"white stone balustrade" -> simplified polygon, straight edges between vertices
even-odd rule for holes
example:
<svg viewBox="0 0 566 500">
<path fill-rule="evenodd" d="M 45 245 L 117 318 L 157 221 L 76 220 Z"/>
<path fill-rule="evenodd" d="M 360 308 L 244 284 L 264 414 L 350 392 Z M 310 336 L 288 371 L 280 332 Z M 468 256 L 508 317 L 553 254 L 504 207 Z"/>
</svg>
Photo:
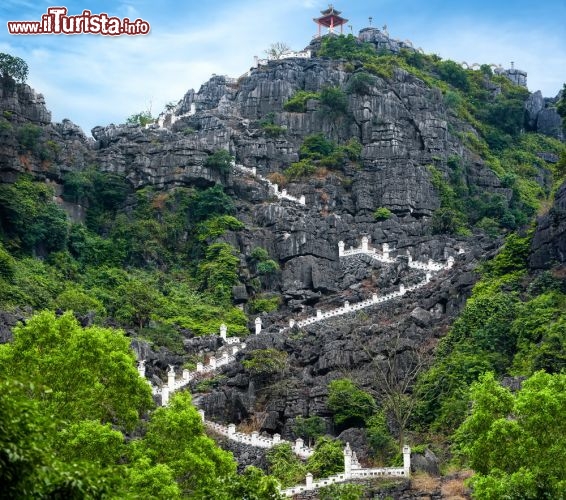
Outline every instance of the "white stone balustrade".
<svg viewBox="0 0 566 500">
<path fill-rule="evenodd" d="M 204 410 L 198 410 L 206 427 L 221 435 L 226 437 L 232 441 L 243 443 L 255 447 L 268 449 L 282 443 L 290 443 L 295 454 L 302 458 L 308 458 L 314 453 L 314 449 L 305 446 L 303 440 L 299 438 L 295 443 L 291 443 L 285 440 L 282 440 L 279 434 L 275 434 L 271 437 L 260 436 L 259 433 L 255 431 L 249 434 L 237 432 L 235 424 L 224 425 L 206 420 Z"/>
<path fill-rule="evenodd" d="M 267 185 L 269 190 L 273 195 L 279 199 L 285 199 L 304 206 L 306 205 L 306 199 L 304 195 L 302 195 L 298 198 L 289 194 L 286 189 L 279 191 L 279 186 L 268 179 L 258 174 L 256 167 L 249 168 L 239 164 L 232 162 L 232 167 L 236 170 L 240 171 L 248 175 L 255 177 L 260 181 Z"/>
<path fill-rule="evenodd" d="M 261 333 L 262 327 L 262 323 L 261 318 L 257 317 L 255 320 L 255 334 L 257 335 Z"/>
<path fill-rule="evenodd" d="M 344 452 L 344 473 L 317 480 L 315 482 L 311 473 L 306 473 L 305 485 L 297 485 L 280 491 L 284 496 L 289 497 L 299 494 L 303 492 L 312 491 L 334 484 L 341 483 L 354 479 L 362 479 L 378 477 L 410 477 L 410 447 L 404 445 L 403 452 L 403 456 L 404 464 L 402 468 L 397 467 L 393 468 L 386 467 L 365 469 L 361 467 L 355 454 L 347 442 Z"/>
</svg>

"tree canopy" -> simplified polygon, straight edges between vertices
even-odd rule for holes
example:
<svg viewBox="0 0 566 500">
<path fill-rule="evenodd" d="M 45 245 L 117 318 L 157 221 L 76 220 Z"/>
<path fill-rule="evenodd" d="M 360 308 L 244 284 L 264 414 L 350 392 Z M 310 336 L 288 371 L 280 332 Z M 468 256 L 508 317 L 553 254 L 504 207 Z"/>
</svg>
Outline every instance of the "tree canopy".
<svg viewBox="0 0 566 500">
<path fill-rule="evenodd" d="M 0 73 L 3 78 L 13 78 L 16 82 L 23 83 L 27 80 L 28 74 L 28 65 L 23 59 L 6 53 L 0 53 Z"/>
</svg>

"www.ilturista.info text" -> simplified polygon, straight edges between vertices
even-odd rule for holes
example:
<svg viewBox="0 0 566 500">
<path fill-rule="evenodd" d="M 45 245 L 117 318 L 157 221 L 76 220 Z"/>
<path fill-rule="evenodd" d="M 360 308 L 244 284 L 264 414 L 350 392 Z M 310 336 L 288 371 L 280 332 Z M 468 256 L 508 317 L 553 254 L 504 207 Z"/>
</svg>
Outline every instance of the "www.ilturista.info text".
<svg viewBox="0 0 566 500">
<path fill-rule="evenodd" d="M 112 17 L 105 13 L 93 14 L 88 10 L 84 10 L 80 15 L 68 16 L 66 7 L 51 7 L 47 9 L 47 13 L 42 15 L 41 21 L 8 21 L 7 26 L 10 34 L 21 35 L 64 34 L 68 35 L 79 34 L 94 34 L 110 36 L 131 35 L 144 35 L 149 33 L 151 24 L 141 19 L 131 20 L 127 18 Z"/>
</svg>

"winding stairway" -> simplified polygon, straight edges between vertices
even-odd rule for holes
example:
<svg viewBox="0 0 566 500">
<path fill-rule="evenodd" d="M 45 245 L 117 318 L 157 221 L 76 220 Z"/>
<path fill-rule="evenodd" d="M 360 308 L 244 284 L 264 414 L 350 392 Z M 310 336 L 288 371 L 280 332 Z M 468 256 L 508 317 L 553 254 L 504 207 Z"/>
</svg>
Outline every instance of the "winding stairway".
<svg viewBox="0 0 566 500">
<path fill-rule="evenodd" d="M 282 334 L 296 327 L 302 327 L 367 308 L 381 305 L 427 285 L 434 274 L 452 268 L 454 264 L 454 257 L 450 255 L 445 263 L 430 260 L 423 262 L 413 260 L 411 255 L 408 251 L 405 256 L 408 260 L 408 267 L 425 272 L 424 278 L 419 282 L 410 286 L 400 285 L 399 290 L 380 296 L 376 293 L 372 294 L 371 298 L 352 304 L 346 301 L 342 307 L 326 311 L 317 310 L 316 315 L 303 319 L 289 318 L 287 327 L 280 328 L 279 333 Z M 246 348 L 245 342 L 237 337 L 227 337 L 227 327 L 223 324 L 220 328 L 220 336 L 224 341 L 222 348 L 209 358 L 207 364 L 197 363 L 196 370 L 192 371 L 184 369 L 178 378 L 173 365 L 169 367 L 167 383 L 159 387 L 152 385 L 152 394 L 161 396 L 161 404 L 166 407 L 172 394 L 185 387 L 193 380 L 203 375 L 216 373 L 222 367 L 236 361 L 236 354 Z M 281 490 L 283 495 L 288 496 L 355 479 L 378 477 L 408 477 L 410 473 L 410 449 L 407 445 L 403 448 L 404 466 L 400 468 L 375 468 L 365 469 L 361 467 L 355 454 L 347 443 L 344 452 L 344 473 L 314 481 L 311 473 L 307 474 L 305 484 Z M 203 423 L 208 429 L 233 441 L 260 448 L 270 448 L 282 443 L 289 443 L 295 454 L 304 459 L 308 458 L 314 453 L 314 449 L 304 445 L 304 441 L 299 438 L 293 443 L 282 439 L 278 433 L 270 437 L 260 436 L 258 432 L 247 433 L 237 432 L 235 424 L 224 425 L 205 420 L 205 411 L 199 410 Z M 343 241 L 338 242 L 339 258 L 344 259 L 359 255 L 364 255 L 382 264 L 391 265 L 397 263 L 400 256 L 392 257 L 389 244 L 384 243 L 380 250 L 370 246 L 368 236 L 363 236 L 360 247 L 346 249 Z M 302 206 L 306 205 L 305 196 L 296 197 L 291 195 L 284 189 L 280 191 L 278 185 L 257 174 L 256 168 L 249 168 L 233 163 L 233 168 L 237 172 L 252 176 L 268 186 L 270 194 L 281 200 L 285 200 Z M 255 335 L 262 334 L 262 320 L 258 316 L 255 320 Z M 145 378 L 145 359 L 138 362 L 138 371 L 141 377 Z M 462 248 L 457 253 L 464 253 Z"/>
</svg>

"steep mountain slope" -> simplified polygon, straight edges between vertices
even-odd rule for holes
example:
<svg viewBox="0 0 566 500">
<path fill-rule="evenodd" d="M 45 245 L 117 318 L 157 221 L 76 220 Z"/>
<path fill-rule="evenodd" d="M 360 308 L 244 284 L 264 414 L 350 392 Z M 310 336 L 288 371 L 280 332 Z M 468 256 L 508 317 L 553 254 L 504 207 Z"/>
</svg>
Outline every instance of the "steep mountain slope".
<svg viewBox="0 0 566 500">
<path fill-rule="evenodd" d="M 364 418 L 338 421 L 329 399 L 331 381 L 346 378 L 375 398 L 377 408 L 386 418 L 386 431 L 403 441 L 406 430 L 428 425 L 451 406 L 435 406 L 413 387 L 427 366 L 438 366 L 434 348 L 464 308 L 478 277 L 477 266 L 497 253 L 507 232 L 527 225 L 564 175 L 565 145 L 555 138 L 524 132 L 525 127 L 534 128 L 543 109 L 553 124 L 558 115 L 525 89 L 487 67 L 474 71 L 396 44 L 377 29 L 355 37 L 327 37 L 310 45 L 311 58 L 285 58 L 258 65 L 237 80 L 216 75 L 146 128 L 135 125 L 96 127 L 89 141 L 73 123 L 52 124 L 42 99 L 26 86 L 2 80 L 0 132 L 0 215 L 2 222 L 2 307 L 17 307 L 16 316 L 27 316 L 23 307 L 73 309 L 85 324 L 98 322 L 126 327 L 139 358 L 147 359 L 148 375 L 159 385 L 167 365 L 192 367 L 209 357 L 223 342 L 216 335 L 222 322 L 228 325 L 228 334 L 242 336 L 253 330 L 256 317 L 261 317 L 262 333 L 250 336 L 235 362 L 221 368 L 215 376 L 190 385 L 208 419 L 247 424 L 289 439 L 297 437 L 300 418 L 321 417 L 325 431 L 357 442 L 371 458 Z M 322 322 L 280 331 L 294 322 L 330 310 L 419 283 L 427 273 L 409 266 L 409 255 L 416 263 L 455 261 L 453 267 L 436 273 L 428 284 L 393 300 Z M 530 260 L 533 268 L 547 268 L 549 260 L 563 260 L 563 186 L 557 191 L 555 207 L 539 223 Z M 395 262 L 386 265 L 366 256 L 340 258 L 339 243 L 359 248 L 363 236 L 380 251 L 386 243 Z M 275 196 L 284 188 L 295 200 Z"/>
</svg>

